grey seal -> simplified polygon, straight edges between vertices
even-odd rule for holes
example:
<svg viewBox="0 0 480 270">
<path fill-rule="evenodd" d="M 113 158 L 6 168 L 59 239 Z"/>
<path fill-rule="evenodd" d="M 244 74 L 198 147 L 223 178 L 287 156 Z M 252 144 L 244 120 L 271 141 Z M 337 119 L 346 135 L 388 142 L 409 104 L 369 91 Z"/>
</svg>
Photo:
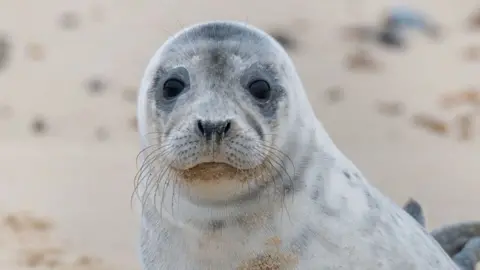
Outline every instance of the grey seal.
<svg viewBox="0 0 480 270">
<path fill-rule="evenodd" d="M 432 236 L 406 212 L 369 183 L 358 169 L 335 145 L 314 113 L 294 64 L 281 45 L 265 32 L 253 26 L 234 21 L 212 21 L 189 26 L 171 37 L 159 48 L 149 62 L 141 82 L 137 106 L 138 125 L 142 148 L 140 155 L 142 163 L 136 178 L 136 190 L 142 207 L 139 252 L 144 270 L 269 269 L 384 269 L 395 270 L 418 269 L 452 270 L 458 267 Z"/>
</svg>

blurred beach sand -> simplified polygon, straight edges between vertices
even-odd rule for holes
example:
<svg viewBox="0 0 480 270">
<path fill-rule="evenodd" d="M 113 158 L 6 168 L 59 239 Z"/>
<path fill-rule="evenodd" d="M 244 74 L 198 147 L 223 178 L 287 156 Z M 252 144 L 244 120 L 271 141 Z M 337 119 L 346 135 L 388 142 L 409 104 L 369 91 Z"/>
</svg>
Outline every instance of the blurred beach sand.
<svg viewBox="0 0 480 270">
<path fill-rule="evenodd" d="M 364 1 L 250 1 L 194 1 L 112 0 L 94 1 L 28 0 L 20 2 L 9 0 L 0 2 L 0 201 L 0 269 L 97 269 L 139 269 L 136 256 L 137 219 L 130 205 L 139 146 L 135 125 L 135 92 L 148 60 L 169 35 L 189 24 L 212 19 L 230 19 L 246 21 L 267 31 L 292 39 L 290 53 L 296 64 L 317 114 L 337 144 L 377 187 L 401 205 L 411 196 L 420 201 L 426 209 L 428 228 L 469 219 L 480 219 L 480 177 L 480 137 L 479 104 L 445 108 L 441 100 L 456 98 L 460 92 L 475 102 L 474 92 L 465 94 L 471 88 L 480 88 L 480 18 L 476 30 L 470 14 L 480 9 L 477 1 L 413 0 L 403 2 L 423 11 L 441 26 L 440 40 L 433 40 L 413 32 L 405 50 L 390 49 L 373 44 L 364 45 L 370 59 L 352 67 L 352 54 L 361 45 L 345 38 L 345 27 L 378 22 L 388 3 L 376 0 Z"/>
</svg>

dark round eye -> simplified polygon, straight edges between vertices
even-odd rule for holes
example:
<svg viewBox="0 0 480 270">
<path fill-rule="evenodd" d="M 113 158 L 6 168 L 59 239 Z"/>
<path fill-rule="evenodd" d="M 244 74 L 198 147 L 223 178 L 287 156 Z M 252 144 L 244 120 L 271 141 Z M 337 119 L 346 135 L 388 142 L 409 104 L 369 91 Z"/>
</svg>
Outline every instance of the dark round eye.
<svg viewBox="0 0 480 270">
<path fill-rule="evenodd" d="M 255 80 L 248 85 L 248 89 L 251 95 L 255 97 L 256 99 L 264 101 L 270 98 L 271 90 L 271 88 L 268 82 L 264 80 Z"/>
<path fill-rule="evenodd" d="M 163 97 L 166 99 L 172 99 L 176 97 L 181 94 L 185 87 L 185 86 L 184 82 L 178 79 L 170 79 L 166 80 L 163 86 Z"/>
</svg>

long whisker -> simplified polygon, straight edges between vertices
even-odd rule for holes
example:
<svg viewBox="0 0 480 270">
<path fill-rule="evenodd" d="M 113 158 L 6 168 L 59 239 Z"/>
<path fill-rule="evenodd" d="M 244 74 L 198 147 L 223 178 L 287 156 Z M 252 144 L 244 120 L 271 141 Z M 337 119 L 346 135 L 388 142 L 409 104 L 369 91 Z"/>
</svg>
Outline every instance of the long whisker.
<svg viewBox="0 0 480 270">
<path fill-rule="evenodd" d="M 135 176 L 134 181 L 134 186 L 138 186 L 138 185 L 143 178 L 144 174 L 147 170 L 151 169 L 150 165 L 157 160 L 159 156 L 160 156 L 164 153 L 162 152 L 168 151 L 168 148 L 163 149 L 159 147 L 159 148 L 154 150 L 151 154 L 146 157 L 142 165 Z"/>
<path fill-rule="evenodd" d="M 151 196 L 153 191 L 153 203 L 155 207 L 156 205 L 156 198 L 158 189 L 162 180 L 167 179 L 164 181 L 168 181 L 168 178 L 164 178 L 163 176 L 164 176 L 166 172 L 170 171 L 170 163 L 169 166 L 164 166 L 162 170 L 157 172 L 156 174 L 150 174 L 145 185 L 145 192 L 141 198 L 142 206 L 144 208 L 148 200 Z M 167 156 L 172 153 L 174 148 L 171 148 L 169 152 L 168 150 L 163 156 Z M 150 189 L 150 185 L 155 185 L 151 188 Z"/>
<path fill-rule="evenodd" d="M 154 149 L 144 160 L 142 166 L 138 170 L 135 176 L 134 181 L 134 190 L 131 199 L 131 203 L 132 203 L 134 195 L 138 195 L 137 196 L 140 200 L 142 196 L 138 193 L 138 189 L 143 180 L 145 182 L 147 189 L 151 176 L 152 175 L 145 176 L 145 174 L 150 174 L 153 169 L 151 166 L 154 162 L 159 162 L 162 156 L 164 156 L 174 148 L 168 145 L 161 147 L 157 145 L 157 149 Z"/>
</svg>

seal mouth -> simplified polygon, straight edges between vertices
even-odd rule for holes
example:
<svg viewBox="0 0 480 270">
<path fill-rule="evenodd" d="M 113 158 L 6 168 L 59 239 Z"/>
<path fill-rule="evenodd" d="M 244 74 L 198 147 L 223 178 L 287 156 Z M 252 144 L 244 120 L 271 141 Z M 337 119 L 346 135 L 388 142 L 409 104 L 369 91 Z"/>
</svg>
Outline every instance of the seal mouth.
<svg viewBox="0 0 480 270">
<path fill-rule="evenodd" d="M 238 175 L 246 175 L 244 174 L 250 170 L 239 169 L 229 164 L 221 162 L 204 162 L 196 165 L 188 169 L 179 171 L 180 175 L 188 182 L 199 181 L 205 182 L 212 181 L 218 181 L 222 179 L 234 179 L 238 180 Z M 241 180 L 247 181 L 241 176 Z"/>
<path fill-rule="evenodd" d="M 244 202 L 253 200 L 261 196 L 261 195 L 269 185 L 269 180 L 259 177 L 263 174 L 261 171 L 265 169 L 263 165 L 250 169 L 240 169 L 226 163 L 216 162 L 204 162 L 196 165 L 188 169 L 177 171 L 181 179 L 186 183 L 188 187 L 185 191 L 185 195 L 195 204 L 214 207 L 235 204 L 239 204 Z"/>
</svg>

